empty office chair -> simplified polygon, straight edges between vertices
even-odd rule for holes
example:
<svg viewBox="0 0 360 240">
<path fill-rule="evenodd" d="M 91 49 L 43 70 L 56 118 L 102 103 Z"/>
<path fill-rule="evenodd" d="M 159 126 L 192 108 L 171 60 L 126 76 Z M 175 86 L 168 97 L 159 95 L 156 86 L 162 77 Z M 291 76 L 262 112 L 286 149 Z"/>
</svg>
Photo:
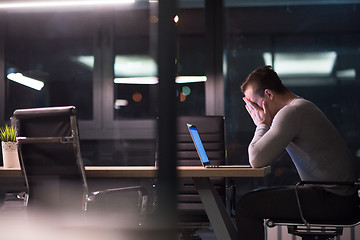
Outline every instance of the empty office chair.
<svg viewBox="0 0 360 240">
<path fill-rule="evenodd" d="M 350 219 L 339 220 L 335 219 L 328 219 L 325 221 L 313 221 L 304 217 L 302 206 L 302 201 L 300 201 L 301 197 L 297 187 L 307 184 L 318 185 L 344 185 L 353 187 L 358 191 L 360 188 L 360 182 L 324 182 L 304 181 L 300 181 L 295 187 L 295 192 L 301 218 L 295 221 L 287 219 L 269 219 L 266 223 L 268 227 L 282 226 L 286 226 L 288 229 L 288 233 L 298 236 L 302 238 L 302 240 L 329 240 L 342 235 L 343 231 L 343 228 L 347 228 L 354 227 L 360 224 L 360 198 L 358 205 L 358 211 L 354 213 L 354 217 Z M 304 199 L 303 201 L 311 201 L 311 199 Z"/>
<path fill-rule="evenodd" d="M 95 203 L 99 197 L 105 194 L 110 198 L 115 194 L 119 192 L 134 191 L 138 192 L 139 198 L 140 224 L 144 217 L 147 198 L 147 194 L 146 189 L 141 186 L 134 186 L 123 188 L 108 189 L 95 192 L 89 193 L 85 169 L 82 159 L 80 149 L 78 128 L 76 116 L 76 109 L 72 106 L 66 107 L 56 107 L 25 109 L 16 110 L 13 115 L 18 132 L 19 154 L 22 172 L 25 179 L 26 191 L 24 198 L 27 207 L 44 210 L 58 210 L 77 211 L 81 212 L 87 209 Z"/>
<path fill-rule="evenodd" d="M 180 166 L 202 166 L 198 156 L 187 127 L 187 123 L 197 126 L 201 138 L 209 158 L 213 164 L 225 164 L 226 153 L 225 144 L 225 132 L 224 116 L 179 116 L 177 119 L 177 164 Z M 191 234 L 191 229 L 195 229 L 199 227 L 209 226 L 209 221 L 206 214 L 197 191 L 191 178 L 181 178 L 179 181 L 178 207 L 180 226 L 185 229 L 188 228 Z M 211 180 L 223 201 L 225 205 L 230 206 L 230 185 L 225 178 L 211 178 Z M 183 229 L 183 234 L 186 234 Z"/>
</svg>

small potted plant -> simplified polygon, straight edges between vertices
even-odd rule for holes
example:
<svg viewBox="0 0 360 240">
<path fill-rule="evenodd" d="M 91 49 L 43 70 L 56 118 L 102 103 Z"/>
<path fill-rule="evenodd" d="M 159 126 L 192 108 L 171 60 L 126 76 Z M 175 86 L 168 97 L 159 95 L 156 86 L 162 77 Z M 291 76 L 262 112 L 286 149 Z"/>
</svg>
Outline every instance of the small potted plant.
<svg viewBox="0 0 360 240">
<path fill-rule="evenodd" d="M 16 135 L 16 127 L 12 126 L 11 127 L 6 125 L 5 127 L 0 128 L 0 138 L 2 142 L 2 146 L 3 164 L 5 168 L 18 168 L 20 167 L 17 148 Z"/>
</svg>

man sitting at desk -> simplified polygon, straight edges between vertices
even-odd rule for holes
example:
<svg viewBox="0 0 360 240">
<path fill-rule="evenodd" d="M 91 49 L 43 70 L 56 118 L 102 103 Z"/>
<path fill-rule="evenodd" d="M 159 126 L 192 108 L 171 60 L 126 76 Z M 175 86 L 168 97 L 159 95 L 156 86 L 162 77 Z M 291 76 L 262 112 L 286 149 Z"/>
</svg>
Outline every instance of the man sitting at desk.
<svg viewBox="0 0 360 240">
<path fill-rule="evenodd" d="M 301 180 L 310 181 L 355 181 L 357 177 L 356 167 L 350 152 L 335 128 L 318 108 L 311 102 L 295 95 L 284 87 L 276 72 L 269 65 L 258 68 L 251 73 L 242 84 L 241 89 L 245 96 L 243 99 L 246 103 L 246 107 L 256 126 L 254 136 L 248 148 L 250 165 L 256 168 L 270 165 L 285 149 L 294 163 Z M 277 219 L 301 219 L 296 199 L 294 187 L 282 187 L 251 191 L 238 200 L 236 212 L 236 223 L 239 234 L 239 239 L 246 240 L 264 240 L 264 219 L 270 218 Z M 308 201 L 303 201 L 302 206 L 306 220 L 322 220 L 349 218 L 357 209 L 357 192 L 353 189 L 344 186 L 322 187 L 307 186 L 299 189 L 300 198 Z"/>
</svg>

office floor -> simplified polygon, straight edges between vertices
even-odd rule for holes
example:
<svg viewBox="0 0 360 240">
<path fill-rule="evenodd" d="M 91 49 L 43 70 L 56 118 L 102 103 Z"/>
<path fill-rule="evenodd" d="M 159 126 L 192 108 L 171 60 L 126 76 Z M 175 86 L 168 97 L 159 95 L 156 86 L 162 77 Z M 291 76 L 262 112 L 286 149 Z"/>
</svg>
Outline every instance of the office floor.
<svg viewBox="0 0 360 240">
<path fill-rule="evenodd" d="M 215 235 L 212 229 L 207 228 L 203 228 L 198 230 L 192 234 L 184 236 L 184 234 L 183 233 L 179 233 L 178 236 L 178 240 L 217 240 Z"/>
<path fill-rule="evenodd" d="M 11 212 L 18 213 L 23 211 L 24 210 L 24 206 L 23 201 L 17 198 L 17 194 L 13 194 L 9 193 L 7 194 L 3 194 L 1 195 L 0 204 L 0 213 L 4 213 Z"/>
<path fill-rule="evenodd" d="M 5 221 L 12 226 L 11 222 L 8 217 L 11 216 L 12 220 L 16 221 L 19 226 L 18 221 L 19 217 L 23 218 L 26 214 L 24 204 L 23 206 L 23 201 L 18 199 L 16 194 L 6 194 L 1 196 L 0 203 L 0 216 L 4 216 L 0 219 L 0 223 L 3 223 Z M 179 233 L 177 240 L 217 240 L 214 233 L 212 229 L 208 228 L 201 228 L 194 233 L 191 238 L 185 237 Z M 39 223 L 32 222 L 32 229 L 36 228 L 35 226 L 39 224 Z M 39 222 L 43 223 L 44 219 L 43 217 Z M 36 233 L 36 239 L 38 239 L 38 233 Z M 112 236 L 108 239 L 112 240 Z M 13 227 L 10 228 L 13 229 Z M 43 235 L 43 230 L 42 233 Z M 101 238 L 104 239 L 106 238 Z"/>
<path fill-rule="evenodd" d="M 216 240 L 216 237 L 213 231 L 209 229 L 203 229 L 201 230 L 200 230 L 196 232 L 197 234 L 200 238 L 200 239 L 205 240 Z"/>
</svg>

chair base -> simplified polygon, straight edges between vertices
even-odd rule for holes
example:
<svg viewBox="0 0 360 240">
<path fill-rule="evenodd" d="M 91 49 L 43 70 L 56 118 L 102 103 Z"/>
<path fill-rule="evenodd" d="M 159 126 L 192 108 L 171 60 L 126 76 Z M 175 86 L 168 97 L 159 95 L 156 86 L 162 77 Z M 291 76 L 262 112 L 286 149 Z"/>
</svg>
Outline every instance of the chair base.
<svg viewBox="0 0 360 240">
<path fill-rule="evenodd" d="M 343 231 L 343 227 L 336 227 L 316 228 L 309 228 L 305 226 L 288 226 L 288 233 L 291 234 L 298 236 L 302 238 L 302 240 L 329 240 L 333 239 L 338 236 L 342 235 Z"/>
<path fill-rule="evenodd" d="M 198 229 L 191 229 L 187 228 L 189 229 L 182 229 L 178 232 L 180 232 L 180 240 L 201 240 L 201 237 L 196 234 L 196 230 Z"/>
</svg>

